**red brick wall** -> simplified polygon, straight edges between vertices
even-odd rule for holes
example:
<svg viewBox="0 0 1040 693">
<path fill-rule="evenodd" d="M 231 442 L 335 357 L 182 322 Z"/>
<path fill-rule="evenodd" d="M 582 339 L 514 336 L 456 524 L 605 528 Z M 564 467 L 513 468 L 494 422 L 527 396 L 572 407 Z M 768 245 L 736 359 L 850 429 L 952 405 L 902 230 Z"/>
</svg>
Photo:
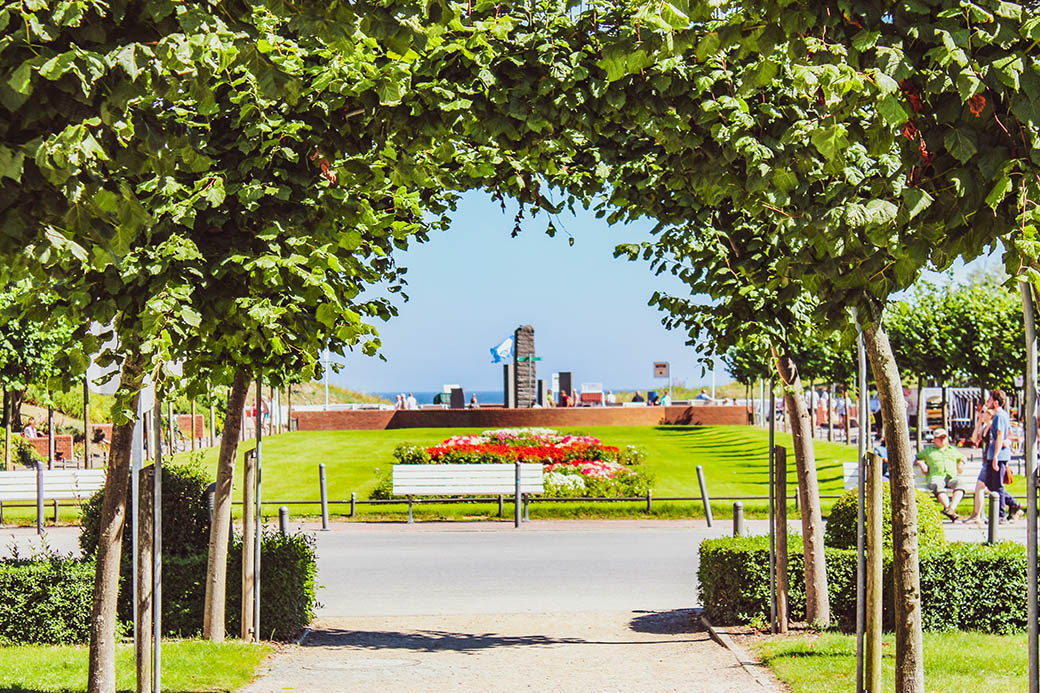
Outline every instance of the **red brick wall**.
<svg viewBox="0 0 1040 693">
<path fill-rule="evenodd" d="M 298 430 L 376 430 L 406 428 L 453 427 L 486 428 L 526 426 L 683 425 L 745 425 L 747 421 L 745 409 L 740 406 L 670 406 L 666 407 L 612 407 L 519 409 L 485 408 L 475 410 L 459 409 L 439 410 L 435 409 L 390 411 L 374 410 L 348 411 L 293 411 L 292 417 L 298 421 Z"/>
<path fill-rule="evenodd" d="M 186 439 L 191 440 L 191 414 L 176 414 L 175 416 L 178 427 Z M 201 414 L 195 414 L 195 423 L 196 429 L 195 434 L 197 439 L 206 437 L 205 417 Z"/>
<path fill-rule="evenodd" d="M 73 457 L 73 436 L 66 434 L 59 434 L 54 436 L 55 450 L 56 454 L 61 453 L 65 460 L 71 460 Z M 26 440 L 45 461 L 48 458 L 49 448 L 48 438 L 46 433 L 36 438 Z"/>
</svg>

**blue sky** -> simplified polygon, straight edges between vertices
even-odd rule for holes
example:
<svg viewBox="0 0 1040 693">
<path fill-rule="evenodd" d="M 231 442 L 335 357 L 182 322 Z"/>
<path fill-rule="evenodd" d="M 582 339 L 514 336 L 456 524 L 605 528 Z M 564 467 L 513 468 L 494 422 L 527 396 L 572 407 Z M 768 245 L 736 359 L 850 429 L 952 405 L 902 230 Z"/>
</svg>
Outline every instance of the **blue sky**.
<svg viewBox="0 0 1040 693">
<path fill-rule="evenodd" d="M 539 377 L 549 378 L 554 371 L 571 370 L 577 382 L 601 382 L 610 389 L 652 388 L 664 382 L 652 379 L 651 364 L 658 359 L 671 362 L 673 377 L 694 384 L 710 381 L 710 373 L 702 378 L 695 350 L 685 346 L 685 335 L 664 329 L 659 311 L 646 305 L 654 290 L 682 291 L 682 285 L 670 276 L 653 277 L 647 264 L 612 258 L 615 244 L 650 239 L 650 223 L 611 226 L 589 213 L 560 215 L 556 238 L 545 236 L 546 215 L 524 221 L 524 231 L 516 238 L 510 237 L 517 204 L 508 204 L 506 213 L 485 193 L 472 192 L 463 199 L 450 229 L 400 255 L 399 263 L 407 267 L 409 302 L 400 305 L 400 316 L 379 327 L 386 362 L 356 354 L 347 355 L 342 372 L 332 375 L 332 382 L 364 391 L 439 391 L 444 383 L 460 383 L 468 390 L 501 390 L 502 366 L 490 364 L 490 350 L 523 324 L 534 325 Z M 571 247 L 563 228 L 576 239 Z M 728 381 L 720 366 L 719 382 Z"/>
<path fill-rule="evenodd" d="M 409 302 L 400 304 L 400 316 L 379 327 L 386 361 L 349 353 L 340 373 L 330 376 L 333 383 L 368 392 L 439 391 L 444 383 L 459 383 L 467 390 L 501 390 L 502 366 L 490 364 L 490 350 L 523 324 L 534 325 L 539 377 L 549 378 L 556 371 L 572 370 L 576 383 L 600 382 L 610 389 L 651 389 L 664 383 L 650 375 L 653 361 L 670 361 L 673 378 L 690 386 L 709 385 L 712 373 L 703 373 L 696 349 L 685 346 L 685 334 L 663 328 L 660 312 L 646 304 L 655 289 L 684 295 L 683 285 L 669 275 L 654 276 L 646 263 L 612 258 L 616 244 L 650 240 L 650 222 L 612 226 L 590 213 L 564 214 L 556 221 L 560 231 L 554 239 L 545 235 L 546 215 L 526 219 L 523 232 L 516 238 L 510 237 L 517 204 L 509 203 L 505 214 L 487 193 L 473 192 L 464 197 L 449 231 L 435 234 L 428 243 L 415 245 L 398 259 L 407 269 Z M 999 267 L 999 258 L 993 257 L 955 265 L 955 276 L 964 278 L 973 267 Z M 719 362 L 716 374 L 719 385 L 732 380 Z M 932 281 L 944 281 L 946 277 L 929 272 Z M 570 247 L 565 230 L 576 239 Z"/>
</svg>

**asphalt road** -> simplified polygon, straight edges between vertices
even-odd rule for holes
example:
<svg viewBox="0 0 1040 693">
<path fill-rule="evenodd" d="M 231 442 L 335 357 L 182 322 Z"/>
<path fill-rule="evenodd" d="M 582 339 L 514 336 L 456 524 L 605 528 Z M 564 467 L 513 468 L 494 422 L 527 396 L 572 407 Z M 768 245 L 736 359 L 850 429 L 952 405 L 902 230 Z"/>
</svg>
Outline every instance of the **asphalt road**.
<svg viewBox="0 0 1040 693">
<path fill-rule="evenodd" d="M 704 537 L 724 535 L 726 528 L 717 522 L 714 530 L 707 530 L 703 521 L 650 522 L 626 521 L 592 522 L 540 522 L 526 524 L 518 531 L 508 523 L 342 524 L 327 532 L 318 532 L 318 570 L 320 617 L 498 613 L 581 612 L 691 608 L 697 604 L 695 581 L 698 545 Z"/>
</svg>

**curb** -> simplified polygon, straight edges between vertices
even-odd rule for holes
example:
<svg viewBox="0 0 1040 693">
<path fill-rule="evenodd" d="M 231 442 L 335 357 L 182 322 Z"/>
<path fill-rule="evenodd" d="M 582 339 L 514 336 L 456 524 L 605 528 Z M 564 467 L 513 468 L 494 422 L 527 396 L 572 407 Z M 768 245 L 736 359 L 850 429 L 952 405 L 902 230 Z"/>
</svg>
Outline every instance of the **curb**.
<svg viewBox="0 0 1040 693">
<path fill-rule="evenodd" d="M 701 614 L 700 619 L 702 624 L 707 630 L 711 638 L 731 652 L 737 660 L 740 665 L 753 679 L 758 685 L 767 690 L 774 691 L 779 690 L 773 682 L 763 675 L 760 669 L 763 665 L 757 662 L 742 648 L 733 641 L 726 633 L 716 630 L 708 620 L 705 615 Z"/>
</svg>

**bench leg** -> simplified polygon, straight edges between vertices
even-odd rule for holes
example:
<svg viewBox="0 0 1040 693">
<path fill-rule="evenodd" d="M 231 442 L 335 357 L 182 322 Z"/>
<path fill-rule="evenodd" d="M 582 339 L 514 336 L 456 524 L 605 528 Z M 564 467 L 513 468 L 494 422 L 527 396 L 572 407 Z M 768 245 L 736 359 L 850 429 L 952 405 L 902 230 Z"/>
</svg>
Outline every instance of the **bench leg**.
<svg viewBox="0 0 1040 693">
<path fill-rule="evenodd" d="M 414 522 L 413 513 L 413 509 L 412 496 L 408 496 L 408 523 L 410 524 Z"/>
<path fill-rule="evenodd" d="M 54 517 L 54 523 L 57 524 L 59 515 L 59 503 L 58 499 L 53 499 Z"/>
</svg>

